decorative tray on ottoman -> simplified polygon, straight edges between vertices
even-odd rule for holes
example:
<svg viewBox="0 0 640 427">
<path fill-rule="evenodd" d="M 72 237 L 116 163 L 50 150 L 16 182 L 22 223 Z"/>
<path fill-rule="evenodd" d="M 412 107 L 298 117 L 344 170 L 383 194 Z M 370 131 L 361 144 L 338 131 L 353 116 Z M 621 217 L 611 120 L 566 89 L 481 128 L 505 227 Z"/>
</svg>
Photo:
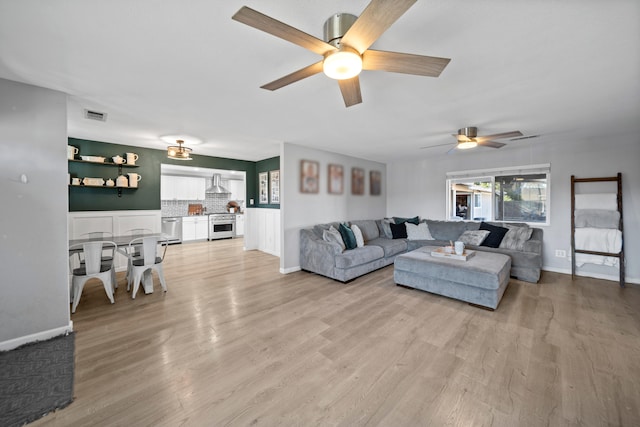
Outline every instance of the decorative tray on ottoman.
<svg viewBox="0 0 640 427">
<path fill-rule="evenodd" d="M 476 251 L 465 249 L 462 255 L 458 255 L 452 252 L 446 250 L 447 247 L 440 247 L 435 250 L 431 251 L 431 255 L 435 257 L 440 257 L 453 259 L 457 260 L 466 261 L 471 258 L 475 256 Z"/>
</svg>

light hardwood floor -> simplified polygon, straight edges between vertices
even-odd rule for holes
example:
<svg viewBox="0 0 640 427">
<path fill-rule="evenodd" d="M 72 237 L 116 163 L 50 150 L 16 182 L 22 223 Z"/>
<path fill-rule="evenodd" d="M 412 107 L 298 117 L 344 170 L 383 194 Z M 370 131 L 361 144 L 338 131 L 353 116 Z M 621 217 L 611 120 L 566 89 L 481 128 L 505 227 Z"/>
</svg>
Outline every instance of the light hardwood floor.
<svg viewBox="0 0 640 427">
<path fill-rule="evenodd" d="M 583 278 L 572 282 L 570 276 L 545 272 L 539 285 L 512 280 L 496 312 L 484 311 L 461 302 L 394 285 L 392 265 L 345 285 L 307 272 L 279 275 L 277 258 L 257 251 L 243 252 L 241 239 L 170 246 L 164 268 L 169 292 L 163 295 L 155 278 L 155 293 L 131 300 L 121 275 L 114 306 L 109 303 L 100 284 L 87 285 L 73 319 L 76 336 L 75 402 L 35 422 L 33 426 L 219 426 L 230 425 L 359 426 L 636 426 L 640 425 L 640 288 L 633 285 L 622 291 L 615 282 Z"/>
</svg>

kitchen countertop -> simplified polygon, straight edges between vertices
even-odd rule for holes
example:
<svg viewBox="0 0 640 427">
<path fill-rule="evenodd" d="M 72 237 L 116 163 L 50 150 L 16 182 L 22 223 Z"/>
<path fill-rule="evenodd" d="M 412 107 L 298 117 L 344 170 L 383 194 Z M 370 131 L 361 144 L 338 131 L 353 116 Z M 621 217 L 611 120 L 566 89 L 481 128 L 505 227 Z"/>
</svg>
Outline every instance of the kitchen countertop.
<svg viewBox="0 0 640 427">
<path fill-rule="evenodd" d="M 243 212 L 237 212 L 233 213 L 227 212 L 213 212 L 209 213 L 195 214 L 190 215 L 186 214 L 182 215 L 172 215 L 162 216 L 163 220 L 165 218 L 180 218 L 199 217 L 205 217 L 210 215 L 219 214 L 243 215 L 245 213 Z"/>
</svg>

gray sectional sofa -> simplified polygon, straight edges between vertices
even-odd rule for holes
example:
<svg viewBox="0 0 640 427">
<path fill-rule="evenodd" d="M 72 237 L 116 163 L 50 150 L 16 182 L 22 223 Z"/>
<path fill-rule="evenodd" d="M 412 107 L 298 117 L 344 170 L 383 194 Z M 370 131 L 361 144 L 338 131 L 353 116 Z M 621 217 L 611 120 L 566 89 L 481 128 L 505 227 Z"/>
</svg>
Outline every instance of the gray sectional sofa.
<svg viewBox="0 0 640 427">
<path fill-rule="evenodd" d="M 366 244 L 362 247 L 343 251 L 339 244 L 323 240 L 323 231 L 333 225 L 337 230 L 339 222 L 317 225 L 300 231 L 300 265 L 302 270 L 313 272 L 339 281 L 346 282 L 393 263 L 397 255 L 411 251 L 424 246 L 444 246 L 457 239 L 465 230 L 478 230 L 481 222 L 453 221 L 441 221 L 424 219 L 420 222 L 426 222 L 434 240 L 410 240 L 405 238 L 397 239 L 386 237 L 382 220 L 367 220 L 349 221 L 349 225 L 356 224 L 361 230 Z M 520 280 L 534 283 L 538 282 L 542 265 L 543 229 L 533 227 L 530 239 L 525 242 L 522 250 L 466 245 L 469 249 L 505 254 L 511 258 L 511 266 L 510 275 Z M 490 222 L 489 224 L 501 226 L 500 222 Z"/>
</svg>

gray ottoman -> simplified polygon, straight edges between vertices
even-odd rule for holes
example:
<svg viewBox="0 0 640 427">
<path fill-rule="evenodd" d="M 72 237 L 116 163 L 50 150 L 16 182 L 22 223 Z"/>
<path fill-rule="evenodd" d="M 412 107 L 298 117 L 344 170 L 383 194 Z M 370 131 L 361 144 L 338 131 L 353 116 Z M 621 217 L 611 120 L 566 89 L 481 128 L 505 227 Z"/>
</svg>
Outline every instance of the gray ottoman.
<svg viewBox="0 0 640 427">
<path fill-rule="evenodd" d="M 396 284 L 422 290 L 471 303 L 480 306 L 496 309 L 509 282 L 511 262 L 510 257 L 502 254 L 488 252 L 476 251 L 475 256 L 466 261 L 430 256 L 431 251 L 438 247 L 425 246 L 408 253 L 397 256 L 394 264 L 394 280 Z"/>
</svg>

